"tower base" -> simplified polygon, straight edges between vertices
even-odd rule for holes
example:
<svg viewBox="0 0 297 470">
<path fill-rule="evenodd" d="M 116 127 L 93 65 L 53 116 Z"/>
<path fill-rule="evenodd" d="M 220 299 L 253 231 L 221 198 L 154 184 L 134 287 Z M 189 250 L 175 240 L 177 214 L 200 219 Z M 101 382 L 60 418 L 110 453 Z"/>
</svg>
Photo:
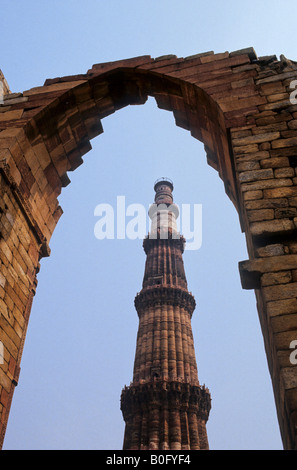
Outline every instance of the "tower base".
<svg viewBox="0 0 297 470">
<path fill-rule="evenodd" d="M 169 381 L 154 379 L 154 381 L 130 386 L 123 389 L 121 397 L 121 408 L 126 425 L 123 446 L 123 450 L 209 450 L 206 429 L 206 424 L 211 406 L 211 398 L 207 388 L 176 381 Z"/>
</svg>

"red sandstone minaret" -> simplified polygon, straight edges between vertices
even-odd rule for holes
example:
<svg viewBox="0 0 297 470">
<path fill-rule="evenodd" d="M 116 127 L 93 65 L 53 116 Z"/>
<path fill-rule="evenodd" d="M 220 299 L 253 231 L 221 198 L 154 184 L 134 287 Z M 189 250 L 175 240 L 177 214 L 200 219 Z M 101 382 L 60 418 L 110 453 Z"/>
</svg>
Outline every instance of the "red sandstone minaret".
<svg viewBox="0 0 297 470">
<path fill-rule="evenodd" d="M 174 204 L 172 195 L 173 185 L 169 179 L 162 179 L 155 183 L 155 202 L 148 211 L 152 221 L 150 233 L 142 243 L 147 256 L 142 289 L 136 296 L 135 305 L 139 318 L 139 322 L 133 380 L 129 387 L 123 389 L 121 397 L 121 408 L 126 425 L 123 450 L 197 450 L 208 449 L 206 425 L 211 405 L 209 390 L 199 384 L 191 324 L 191 319 L 195 306 L 194 297 L 188 292 L 182 256 L 185 240 L 177 231 L 176 220 L 179 214 L 178 207 Z"/>
</svg>

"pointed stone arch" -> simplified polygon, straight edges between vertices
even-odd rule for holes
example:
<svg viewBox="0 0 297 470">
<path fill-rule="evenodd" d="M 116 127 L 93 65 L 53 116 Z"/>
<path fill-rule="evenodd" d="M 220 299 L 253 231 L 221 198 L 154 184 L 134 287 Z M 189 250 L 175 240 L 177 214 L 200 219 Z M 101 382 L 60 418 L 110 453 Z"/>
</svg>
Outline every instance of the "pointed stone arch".
<svg viewBox="0 0 297 470">
<path fill-rule="evenodd" d="M 0 108 L 0 150 L 1 272 L 0 276 L 1 338 L 4 348 L 4 360 L 1 366 L 0 386 L 1 442 L 3 441 L 14 388 L 17 384 L 23 347 L 33 297 L 35 293 L 40 259 L 50 254 L 49 241 L 62 212 L 58 202 L 60 191 L 70 182 L 69 173 L 83 163 L 83 155 L 91 149 L 91 139 L 103 132 L 102 119 L 125 106 L 144 104 L 149 96 L 153 96 L 160 108 L 173 112 L 177 125 L 186 129 L 205 146 L 208 163 L 217 170 L 224 183 L 225 190 L 238 212 L 241 228 L 245 232 L 250 260 L 239 264 L 243 288 L 255 289 L 259 315 L 275 397 L 281 432 L 285 448 L 296 448 L 297 370 L 290 362 L 290 342 L 297 338 L 297 245 L 294 240 L 297 226 L 297 183 L 295 174 L 297 149 L 297 106 L 291 99 L 291 83 L 297 76 L 297 64 L 283 57 L 279 60 L 274 56 L 258 58 L 251 47 L 243 51 L 198 54 L 187 58 L 168 56 L 153 59 L 149 56 L 95 65 L 86 74 L 45 80 L 44 85 L 19 93 L 7 93 Z"/>
</svg>

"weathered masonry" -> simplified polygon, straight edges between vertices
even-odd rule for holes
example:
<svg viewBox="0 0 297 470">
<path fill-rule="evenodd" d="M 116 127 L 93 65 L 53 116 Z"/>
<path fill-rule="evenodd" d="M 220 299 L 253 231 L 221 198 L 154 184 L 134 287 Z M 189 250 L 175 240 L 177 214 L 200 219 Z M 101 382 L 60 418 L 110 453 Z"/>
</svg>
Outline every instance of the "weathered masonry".
<svg viewBox="0 0 297 470">
<path fill-rule="evenodd" d="M 94 65 L 86 74 L 46 80 L 44 85 L 19 93 L 11 93 L 4 83 L 4 100 L 0 106 L 0 333 L 3 352 L 1 359 L 0 382 L 1 444 L 3 441 L 14 389 L 18 382 L 22 352 L 33 298 L 35 293 L 40 260 L 50 254 L 49 241 L 62 212 L 57 199 L 61 191 L 69 182 L 68 172 L 75 170 L 83 161 L 82 156 L 91 149 L 90 140 L 103 132 L 101 119 L 127 105 L 145 104 L 148 96 L 154 96 L 159 107 L 173 112 L 177 125 L 189 130 L 192 136 L 204 143 L 208 162 L 218 173 L 238 213 L 240 225 L 246 236 L 249 259 L 239 264 L 243 288 L 255 290 L 256 301 L 274 393 L 284 449 L 297 449 L 297 367 L 291 359 L 292 343 L 297 337 L 297 108 L 293 83 L 297 78 L 297 63 L 283 57 L 269 56 L 259 58 L 251 47 L 245 50 L 215 54 L 210 52 L 184 58 L 167 56 L 154 59 L 146 56 L 115 62 Z"/>
</svg>

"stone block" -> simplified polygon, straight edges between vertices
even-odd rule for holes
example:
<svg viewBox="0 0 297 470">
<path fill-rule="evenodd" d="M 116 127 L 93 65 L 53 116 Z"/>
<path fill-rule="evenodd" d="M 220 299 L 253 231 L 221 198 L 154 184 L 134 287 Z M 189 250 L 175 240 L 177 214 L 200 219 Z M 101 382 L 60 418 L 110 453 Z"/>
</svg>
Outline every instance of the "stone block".
<svg viewBox="0 0 297 470">
<path fill-rule="evenodd" d="M 280 285 L 265 287 L 262 290 L 264 298 L 266 302 L 276 300 L 288 299 L 297 297 L 297 283 L 295 282 L 291 282 L 291 283 L 284 285 Z"/>
<path fill-rule="evenodd" d="M 284 85 L 283 85 L 281 81 L 277 81 L 275 82 L 268 83 L 264 84 L 262 83 L 260 87 L 262 93 L 266 95 L 276 94 L 277 93 L 281 93 L 285 91 L 286 89 Z"/>
<path fill-rule="evenodd" d="M 51 93 L 54 91 L 59 91 L 63 90 L 63 91 L 68 89 L 73 88 L 82 84 L 86 84 L 88 80 L 74 80 L 76 81 L 72 81 L 57 83 L 51 85 L 36 87 L 31 88 L 30 90 L 24 91 L 23 96 L 26 97 L 38 94 Z"/>
<path fill-rule="evenodd" d="M 260 144 L 259 145 L 259 150 L 270 150 L 271 147 L 271 143 L 269 142 L 265 142 Z"/>
<path fill-rule="evenodd" d="M 288 202 L 289 206 L 297 207 L 297 197 L 290 197 L 292 198 L 288 198 Z"/>
<path fill-rule="evenodd" d="M 4 113 L 0 113 L 0 122 L 11 121 L 21 119 L 22 116 L 24 111 L 22 110 L 24 109 L 17 109 L 19 110 L 14 110 L 8 111 Z"/>
<path fill-rule="evenodd" d="M 244 171 L 239 173 L 239 181 L 241 182 L 256 181 L 260 180 L 273 178 L 273 170 L 271 169 L 261 169 L 257 170 Z"/>
<path fill-rule="evenodd" d="M 274 212 L 275 216 L 276 219 L 283 218 L 296 218 L 297 216 L 297 209 L 295 208 L 276 208 Z"/>
<path fill-rule="evenodd" d="M 261 278 L 265 274 L 274 274 L 283 271 L 287 272 L 297 268 L 297 255 L 285 255 L 286 249 L 283 245 L 276 244 L 257 249 L 257 255 L 263 257 L 252 260 L 239 262 L 239 270 L 243 289 L 256 289 L 260 288 L 261 282 Z"/>
<path fill-rule="evenodd" d="M 289 121 L 288 124 L 289 129 L 297 129 L 297 120 L 295 119 L 296 120 Z"/>
<path fill-rule="evenodd" d="M 289 330 L 296 330 L 297 328 L 297 312 L 290 315 L 278 315 L 271 318 L 271 324 L 273 332 L 274 333 L 278 333 L 285 332 Z M 288 362 L 289 364 L 289 359 Z"/>
<path fill-rule="evenodd" d="M 281 374 L 284 384 L 286 390 L 291 389 L 297 388 L 297 380 L 296 367 L 292 366 L 293 367 L 283 368 L 281 370 Z M 297 337 L 297 330 L 296 332 L 288 335 L 285 336 L 289 338 L 296 339 Z M 281 332 L 280 335 L 282 334 Z M 295 333 L 295 338 L 294 336 Z"/>
<path fill-rule="evenodd" d="M 269 209 L 285 208 L 289 206 L 288 200 L 284 198 L 281 198 L 277 199 L 269 199 L 251 200 L 247 200 L 245 203 L 245 208 L 248 210 Z"/>
<path fill-rule="evenodd" d="M 297 146 L 293 146 L 291 147 L 276 148 L 274 150 L 273 148 L 269 151 L 270 155 L 272 158 L 277 157 L 289 157 L 289 163 L 292 167 L 291 162 L 291 157 L 293 157 L 294 158 L 297 154 Z"/>
<path fill-rule="evenodd" d="M 268 151 L 260 151 L 255 153 L 249 154 L 240 154 L 235 156 L 237 164 L 238 163 L 250 161 L 256 161 L 266 159 L 270 157 L 270 155 Z"/>
<path fill-rule="evenodd" d="M 254 153 L 258 151 L 258 145 L 256 144 L 250 144 L 248 145 L 233 147 L 233 151 L 235 155 L 241 155 L 245 154 Z"/>
<path fill-rule="evenodd" d="M 297 300 L 296 298 L 293 298 L 289 299 L 280 300 L 272 301 L 268 301 L 266 305 L 267 313 L 270 317 L 281 315 L 283 315 L 297 313 Z"/>
<path fill-rule="evenodd" d="M 281 178 L 277 179 L 268 179 L 241 184 L 241 189 L 243 192 L 247 191 L 263 189 L 264 190 L 275 188 L 284 188 L 289 189 L 288 187 L 293 185 L 293 184 L 292 180 L 288 178 L 287 179 Z M 280 197 L 282 196 L 278 196 L 276 197 Z"/>
<path fill-rule="evenodd" d="M 295 174 L 295 173 L 294 169 L 290 167 L 285 167 L 287 168 L 276 168 L 274 171 L 274 176 L 277 178 L 285 178 L 289 177 L 289 178 L 294 176 Z"/>
<path fill-rule="evenodd" d="M 275 140 L 276 141 L 272 142 L 272 148 L 276 149 L 277 148 L 281 148 L 288 147 L 297 146 L 297 136 L 295 137 L 291 137 L 291 138 Z"/>
<path fill-rule="evenodd" d="M 291 138 L 295 138 L 297 133 L 297 131 L 294 129 L 289 129 L 281 131 L 281 138 L 287 139 Z"/>
<path fill-rule="evenodd" d="M 247 213 L 248 220 L 251 222 L 266 220 L 270 220 L 274 219 L 274 210 L 272 209 L 259 209 L 255 210 L 248 210 Z"/>
<path fill-rule="evenodd" d="M 245 201 L 255 200 L 263 198 L 263 191 L 261 190 L 251 190 L 253 191 L 248 191 L 244 192 L 243 196 Z"/>
<path fill-rule="evenodd" d="M 267 97 L 267 101 L 270 103 L 272 103 L 286 100 L 288 95 L 286 92 L 284 93 L 280 93 L 269 95 Z"/>
<path fill-rule="evenodd" d="M 279 271 L 281 272 L 270 273 L 266 273 L 262 275 L 261 280 L 261 285 L 265 287 L 266 286 L 281 284 L 286 284 L 292 281 L 292 275 L 291 271 Z"/>
<path fill-rule="evenodd" d="M 297 188 L 295 187 L 277 187 L 279 188 L 269 189 L 264 189 L 264 198 L 269 198 L 267 199 L 274 198 L 283 198 L 297 196 Z"/>
<path fill-rule="evenodd" d="M 286 402 L 287 402 L 290 409 L 297 410 L 297 397 L 296 390 L 294 389 L 290 390 L 286 390 Z M 282 366 L 282 362 L 280 360 L 282 368 L 283 367 L 290 366 L 287 353 L 286 353 L 285 357 L 286 361 L 284 366 Z M 282 353 L 280 352 L 279 352 L 280 354 Z M 297 446 L 297 445 L 295 446 L 296 448 Z"/>
<path fill-rule="evenodd" d="M 261 127 L 254 126 L 252 129 L 252 133 L 255 134 L 260 134 L 272 132 L 279 132 L 284 131 L 288 129 L 288 125 L 286 121 L 281 121 L 279 122 L 274 122 L 267 124 L 264 126 L 259 126 Z"/>
<path fill-rule="evenodd" d="M 253 47 L 247 47 L 249 48 L 245 48 L 238 50 L 230 52 L 230 57 L 233 57 L 238 55 L 247 54 L 251 60 L 255 60 L 257 59 L 257 55 Z"/>
<path fill-rule="evenodd" d="M 212 62 L 218 60 L 226 59 L 229 58 L 229 52 L 223 52 L 225 53 L 210 54 L 200 55 L 200 60 L 202 64 Z"/>
<path fill-rule="evenodd" d="M 262 134 L 258 134 L 250 136 L 239 138 L 232 141 L 234 147 L 239 146 L 243 146 L 258 143 L 266 142 L 270 142 L 272 141 L 280 138 L 280 132 L 269 132 Z"/>
<path fill-rule="evenodd" d="M 248 161 L 246 162 L 238 163 L 237 168 L 238 172 L 248 171 L 251 170 L 255 170 L 260 169 L 260 163 L 257 161 Z"/>
<path fill-rule="evenodd" d="M 234 139 L 238 139 L 244 137 L 250 136 L 252 135 L 252 131 L 250 127 L 246 128 L 244 128 L 239 130 L 237 129 L 232 129 L 230 130 L 232 138 L 232 141 L 234 141 Z"/>
<path fill-rule="evenodd" d="M 278 234 L 282 235 L 286 233 L 291 233 L 294 229 L 294 223 L 289 219 L 275 219 L 271 221 L 252 222 L 250 228 L 251 234 L 254 236 L 265 236 Z"/>
</svg>

